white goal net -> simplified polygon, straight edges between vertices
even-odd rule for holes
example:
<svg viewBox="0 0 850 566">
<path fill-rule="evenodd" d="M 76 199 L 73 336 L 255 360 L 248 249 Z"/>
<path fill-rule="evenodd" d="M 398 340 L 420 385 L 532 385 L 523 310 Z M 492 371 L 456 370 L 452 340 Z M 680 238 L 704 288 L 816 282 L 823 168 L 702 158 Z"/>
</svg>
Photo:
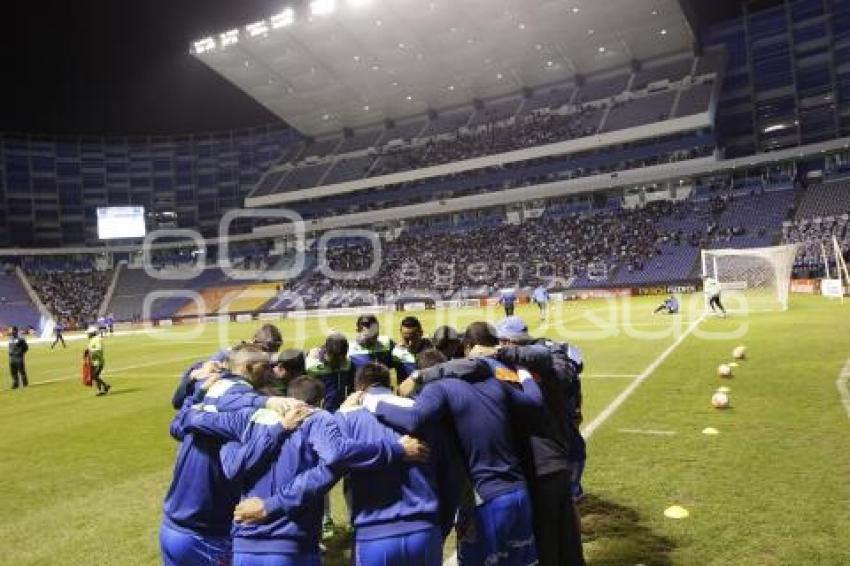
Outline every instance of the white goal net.
<svg viewBox="0 0 850 566">
<path fill-rule="evenodd" d="M 787 310 L 791 275 L 797 251 L 796 245 L 783 245 L 772 247 L 741 249 L 719 249 L 702 251 L 702 276 L 713 278 L 719 283 L 723 303 L 727 310 L 741 312 Z"/>
</svg>

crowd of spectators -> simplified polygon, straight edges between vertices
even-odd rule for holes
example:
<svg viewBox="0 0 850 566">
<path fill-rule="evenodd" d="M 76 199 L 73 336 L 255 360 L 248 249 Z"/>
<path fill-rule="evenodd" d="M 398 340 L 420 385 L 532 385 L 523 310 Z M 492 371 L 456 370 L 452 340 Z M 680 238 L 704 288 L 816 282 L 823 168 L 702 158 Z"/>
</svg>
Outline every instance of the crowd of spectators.
<svg viewBox="0 0 850 566">
<path fill-rule="evenodd" d="M 841 252 L 846 262 L 850 262 L 850 215 L 845 214 L 837 217 L 807 219 L 799 220 L 783 227 L 783 242 L 798 244 L 798 249 L 793 271 L 796 277 L 813 278 L 825 277 L 824 258 L 823 251 L 827 252 L 827 260 L 834 276 L 836 267 L 834 249 L 833 238 L 837 238 Z"/>
<path fill-rule="evenodd" d="M 348 278 L 328 277 L 317 270 L 302 280 L 298 288 L 316 295 L 357 289 L 385 293 L 389 296 L 414 289 L 436 291 L 446 296 L 470 289 L 494 290 L 519 284 L 525 286 L 541 284 L 567 286 L 576 279 L 605 281 L 617 270 L 639 272 L 657 265 L 664 246 L 685 246 L 697 249 L 734 245 L 735 238 L 755 235 L 764 236 L 769 228 L 758 222 L 731 224 L 720 221 L 739 204 L 759 196 L 745 194 L 735 197 L 729 189 L 705 199 L 659 200 L 637 208 L 622 208 L 615 200 L 579 213 L 554 201 L 542 217 L 519 224 L 509 224 L 502 220 L 467 226 L 445 227 L 438 231 L 408 230 L 395 239 L 382 240 L 380 265 L 376 274 L 365 274 L 374 258 L 371 243 L 351 242 L 326 250 L 327 266 L 335 272 L 362 272 L 364 276 Z"/>
<path fill-rule="evenodd" d="M 28 278 L 34 290 L 52 315 L 67 328 L 82 328 L 96 320 L 99 308 L 107 292 L 112 276 L 112 271 L 90 271 L 88 272 L 45 272 L 28 274 Z"/>
<path fill-rule="evenodd" d="M 409 181 L 370 190 L 367 194 L 350 194 L 326 197 L 294 206 L 306 219 L 369 211 L 486 193 L 568 179 L 572 179 L 685 160 L 710 155 L 716 148 L 707 145 L 688 149 L 657 153 L 644 158 L 621 160 L 611 159 L 612 149 L 569 156 L 557 155 L 525 161 L 464 171 L 452 174 Z M 599 158 L 600 164 L 590 167 L 576 166 L 576 159 Z"/>
<path fill-rule="evenodd" d="M 597 110 L 588 105 L 583 105 L 577 112 L 565 115 L 543 112 L 538 112 L 518 117 L 502 122 L 491 122 L 479 128 L 469 129 L 462 128 L 450 134 L 430 138 L 423 144 L 398 148 L 383 148 L 375 157 L 368 176 L 377 176 L 415 169 L 557 142 L 595 134 L 597 129 L 600 116 Z"/>
</svg>

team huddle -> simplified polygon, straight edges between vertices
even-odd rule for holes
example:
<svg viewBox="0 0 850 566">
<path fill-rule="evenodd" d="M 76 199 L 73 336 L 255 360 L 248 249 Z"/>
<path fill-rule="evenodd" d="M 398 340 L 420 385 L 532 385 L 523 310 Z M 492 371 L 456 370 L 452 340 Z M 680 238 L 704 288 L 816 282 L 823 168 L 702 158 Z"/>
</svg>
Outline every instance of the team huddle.
<svg viewBox="0 0 850 566">
<path fill-rule="evenodd" d="M 457 560 L 461 565 L 571 565 L 584 563 L 576 501 L 582 497 L 581 482 L 586 450 L 580 434 L 582 354 L 574 345 L 531 337 L 521 318 L 509 315 L 496 328 L 482 321 L 471 324 L 461 333 L 445 325 L 426 338 L 419 320 L 410 316 L 401 321 L 400 343 L 380 334 L 378 319 L 369 314 L 358 317 L 354 340 L 334 331 L 313 351 L 281 350 L 284 341 L 277 327 L 265 324 L 252 339 L 191 366 L 181 378 L 172 402 L 177 411 L 169 431 L 180 444 L 173 476 L 165 501 L 159 542 L 165 565 L 321 565 L 323 535 L 331 533 L 329 492 L 341 479 L 354 532 L 353 563 L 360 565 L 436 566 L 442 564 L 444 542 L 454 528 L 457 535 Z"/>
</svg>

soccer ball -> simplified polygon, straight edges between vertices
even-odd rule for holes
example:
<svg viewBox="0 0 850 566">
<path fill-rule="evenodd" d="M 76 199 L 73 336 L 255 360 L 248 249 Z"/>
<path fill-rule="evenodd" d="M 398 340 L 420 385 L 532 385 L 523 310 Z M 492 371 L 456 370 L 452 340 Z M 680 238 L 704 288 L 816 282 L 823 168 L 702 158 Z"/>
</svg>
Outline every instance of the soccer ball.
<svg viewBox="0 0 850 566">
<path fill-rule="evenodd" d="M 745 347 L 741 345 L 734 348 L 733 353 L 733 357 L 736 359 L 741 360 L 745 359 L 746 355 L 746 349 Z"/>
<path fill-rule="evenodd" d="M 719 391 L 714 393 L 711 399 L 711 403 L 714 408 L 719 409 L 727 409 L 730 405 L 730 401 L 729 396 L 725 393 Z"/>
<path fill-rule="evenodd" d="M 722 364 L 718 366 L 717 372 L 720 377 L 728 378 L 732 378 L 732 368 L 726 364 Z"/>
</svg>

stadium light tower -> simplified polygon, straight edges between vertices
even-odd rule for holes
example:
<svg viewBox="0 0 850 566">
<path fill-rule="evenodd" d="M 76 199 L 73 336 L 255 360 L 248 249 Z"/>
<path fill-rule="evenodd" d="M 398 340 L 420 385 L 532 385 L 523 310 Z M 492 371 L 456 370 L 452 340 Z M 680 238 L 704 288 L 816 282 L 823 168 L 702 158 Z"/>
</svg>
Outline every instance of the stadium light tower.
<svg viewBox="0 0 850 566">
<path fill-rule="evenodd" d="M 269 30 L 269 26 L 265 20 L 262 20 L 246 25 L 246 30 L 251 37 L 255 37 L 267 34 Z"/>
<path fill-rule="evenodd" d="M 294 23 L 295 17 L 294 9 L 291 7 L 285 9 L 281 12 L 272 16 L 270 19 L 272 29 L 277 29 L 288 26 Z"/>
<path fill-rule="evenodd" d="M 196 54 L 202 54 L 212 50 L 216 47 L 216 43 L 214 37 L 207 37 L 194 42 L 193 46 Z"/>
<path fill-rule="evenodd" d="M 220 41 L 222 47 L 227 47 L 234 44 L 238 43 L 239 39 L 239 33 L 238 29 L 233 29 L 220 34 Z"/>
<path fill-rule="evenodd" d="M 336 7 L 336 0 L 313 0 L 310 4 L 311 15 L 318 16 L 326 15 L 330 14 L 335 11 Z"/>
</svg>

